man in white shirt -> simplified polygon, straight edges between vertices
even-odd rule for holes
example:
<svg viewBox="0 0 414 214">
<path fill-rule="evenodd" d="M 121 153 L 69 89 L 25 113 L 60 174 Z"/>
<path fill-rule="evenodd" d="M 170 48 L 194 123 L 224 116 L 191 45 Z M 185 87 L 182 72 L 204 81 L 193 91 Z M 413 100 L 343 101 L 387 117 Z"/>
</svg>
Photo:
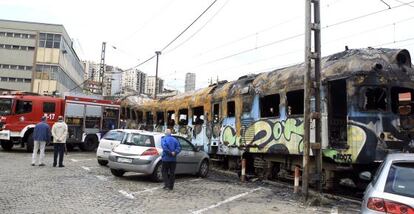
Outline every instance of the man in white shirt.
<svg viewBox="0 0 414 214">
<path fill-rule="evenodd" d="M 63 162 L 63 158 L 66 144 L 66 140 L 68 133 L 68 129 L 67 124 L 63 121 L 63 117 L 59 115 L 58 120 L 59 121 L 55 123 L 52 128 L 52 132 L 54 147 L 54 156 L 53 167 L 56 167 L 58 156 L 59 158 L 59 167 L 64 167 Z"/>
</svg>

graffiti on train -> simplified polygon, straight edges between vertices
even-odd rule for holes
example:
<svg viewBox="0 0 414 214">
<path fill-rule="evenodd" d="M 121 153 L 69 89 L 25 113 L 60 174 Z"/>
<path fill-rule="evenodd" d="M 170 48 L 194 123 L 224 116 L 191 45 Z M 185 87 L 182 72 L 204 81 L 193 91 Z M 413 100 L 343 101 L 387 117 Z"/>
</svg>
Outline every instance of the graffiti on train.
<svg viewBox="0 0 414 214">
<path fill-rule="evenodd" d="M 303 150 L 303 146 L 304 126 L 303 119 L 295 118 L 289 118 L 286 120 L 262 120 L 256 121 L 247 127 L 242 127 L 240 136 L 237 136 L 235 129 L 231 126 L 225 126 L 222 131 L 221 140 L 225 145 L 230 147 L 233 146 L 237 147 L 242 146 L 248 147 L 250 152 L 282 153 L 291 154 L 300 154 Z"/>
</svg>

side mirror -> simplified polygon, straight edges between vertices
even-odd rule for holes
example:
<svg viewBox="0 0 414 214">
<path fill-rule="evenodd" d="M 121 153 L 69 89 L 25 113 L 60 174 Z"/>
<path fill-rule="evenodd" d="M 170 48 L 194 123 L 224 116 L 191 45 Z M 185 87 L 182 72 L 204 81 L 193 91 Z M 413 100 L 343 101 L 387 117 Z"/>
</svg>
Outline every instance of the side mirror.
<svg viewBox="0 0 414 214">
<path fill-rule="evenodd" d="M 194 151 L 197 152 L 201 151 L 200 150 L 200 148 L 199 147 L 195 147 Z"/>
<path fill-rule="evenodd" d="M 367 171 L 363 171 L 365 172 L 361 172 L 359 175 L 359 178 L 363 180 L 370 181 L 371 181 L 372 177 L 371 173 Z"/>
</svg>

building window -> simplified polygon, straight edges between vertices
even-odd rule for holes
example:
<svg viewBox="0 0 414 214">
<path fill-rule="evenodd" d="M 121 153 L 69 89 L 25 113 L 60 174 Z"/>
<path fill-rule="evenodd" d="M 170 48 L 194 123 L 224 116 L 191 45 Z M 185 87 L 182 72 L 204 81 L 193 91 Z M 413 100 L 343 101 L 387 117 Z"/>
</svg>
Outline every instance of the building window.
<svg viewBox="0 0 414 214">
<path fill-rule="evenodd" d="M 62 35 L 56 34 L 44 33 L 40 33 L 39 36 L 39 47 L 54 48 L 60 49 L 58 48 L 60 48 L 61 36 Z"/>
<path fill-rule="evenodd" d="M 10 76 L 9 81 L 10 82 L 16 82 L 16 78 L 11 78 Z"/>
</svg>

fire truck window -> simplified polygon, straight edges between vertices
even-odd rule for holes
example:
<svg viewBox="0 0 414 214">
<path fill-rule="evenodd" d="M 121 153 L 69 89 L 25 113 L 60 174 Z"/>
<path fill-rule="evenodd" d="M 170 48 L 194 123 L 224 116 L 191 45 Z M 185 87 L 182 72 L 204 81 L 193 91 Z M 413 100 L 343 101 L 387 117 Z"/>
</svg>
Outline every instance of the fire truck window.
<svg viewBox="0 0 414 214">
<path fill-rule="evenodd" d="M 0 98 L 0 116 L 10 115 L 11 114 L 12 104 L 12 100 L 7 98 Z"/>
<path fill-rule="evenodd" d="M 32 103 L 31 101 L 17 100 L 16 105 L 16 114 L 20 114 L 29 113 L 32 111 Z"/>
<path fill-rule="evenodd" d="M 287 114 L 290 115 L 302 115 L 304 110 L 304 90 L 297 90 L 295 91 L 291 91 L 286 93 L 287 105 Z"/>
<path fill-rule="evenodd" d="M 386 111 L 387 109 L 387 92 L 385 88 L 377 87 L 373 87 L 371 88 L 366 88 L 365 91 L 364 96 L 363 109 L 367 111 Z"/>
<path fill-rule="evenodd" d="M 204 107 L 202 106 L 198 107 L 193 108 L 193 118 L 192 123 L 195 125 L 200 125 L 204 123 Z"/>
<path fill-rule="evenodd" d="M 279 116 L 279 112 L 280 96 L 279 94 L 271 94 L 273 95 L 268 95 L 261 98 L 260 99 L 260 107 L 261 117 L 275 117 Z"/>
<path fill-rule="evenodd" d="M 55 111 L 55 103 L 50 102 L 47 102 L 43 103 L 43 112 L 46 113 L 54 113 Z"/>
<path fill-rule="evenodd" d="M 188 125 L 188 109 L 180 109 L 179 112 L 179 118 L 178 125 Z"/>
<path fill-rule="evenodd" d="M 227 103 L 227 117 L 235 117 L 235 102 L 233 101 L 231 101 Z"/>
</svg>

